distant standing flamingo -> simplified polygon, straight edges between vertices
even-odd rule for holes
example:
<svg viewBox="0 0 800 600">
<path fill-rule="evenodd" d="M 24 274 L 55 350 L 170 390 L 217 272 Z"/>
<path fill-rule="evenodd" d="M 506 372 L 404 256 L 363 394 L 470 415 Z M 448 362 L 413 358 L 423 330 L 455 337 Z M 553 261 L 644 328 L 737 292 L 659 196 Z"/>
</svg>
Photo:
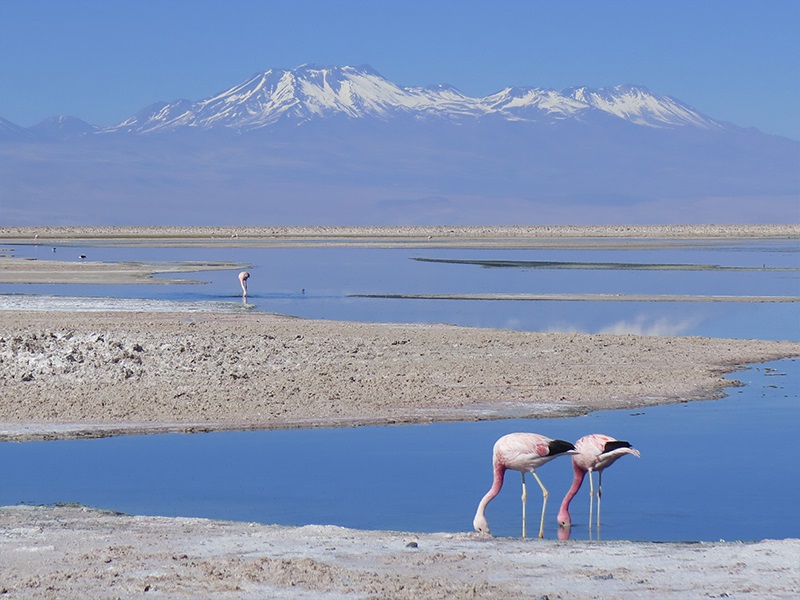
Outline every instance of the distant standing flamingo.
<svg viewBox="0 0 800 600">
<path fill-rule="evenodd" d="M 239 273 L 238 277 L 240 285 L 243 291 L 243 298 L 247 298 L 247 281 L 250 276 L 249 272 L 243 271 Z"/>
<path fill-rule="evenodd" d="M 576 453 L 573 444 L 564 440 L 552 439 L 535 433 L 512 433 L 499 438 L 493 447 L 493 469 L 494 475 L 492 487 L 480 501 L 473 523 L 475 530 L 490 535 L 489 525 L 485 517 L 486 506 L 501 490 L 506 469 L 511 469 L 521 472 L 522 478 L 522 537 L 526 538 L 526 505 L 527 495 L 525 473 L 531 472 L 542 490 L 543 502 L 538 538 L 543 538 L 545 510 L 549 493 L 542 483 L 535 471 L 536 468 L 557 457 Z"/>
<path fill-rule="evenodd" d="M 600 522 L 600 502 L 602 491 L 602 471 L 627 453 L 640 457 L 640 452 L 631 447 L 630 443 L 626 441 L 621 441 L 607 435 L 599 434 L 592 434 L 583 437 L 576 442 L 575 449 L 579 452 L 572 457 L 574 473 L 573 483 L 564 498 L 558 514 L 558 523 L 564 527 L 571 527 L 571 520 L 569 509 L 570 503 L 579 490 L 587 472 L 589 473 L 590 489 L 590 500 L 589 529 L 592 525 L 594 489 L 592 475 L 593 470 L 598 472 L 597 512 L 597 525 L 599 530 Z"/>
</svg>

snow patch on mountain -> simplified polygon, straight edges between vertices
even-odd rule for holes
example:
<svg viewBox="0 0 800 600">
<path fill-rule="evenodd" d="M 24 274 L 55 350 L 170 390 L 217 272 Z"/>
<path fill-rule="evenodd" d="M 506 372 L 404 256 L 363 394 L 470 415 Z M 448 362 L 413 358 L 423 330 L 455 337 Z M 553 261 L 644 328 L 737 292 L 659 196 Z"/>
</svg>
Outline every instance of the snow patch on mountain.
<svg viewBox="0 0 800 600">
<path fill-rule="evenodd" d="M 511 120 L 528 120 L 538 114 L 547 115 L 555 119 L 564 119 L 577 117 L 589 108 L 586 103 L 578 101 L 553 90 L 534 88 L 507 88 L 497 93 L 483 98 L 482 102 L 490 112 L 502 114 Z"/>
<path fill-rule="evenodd" d="M 610 88 L 594 89 L 583 87 L 566 90 L 565 94 L 586 105 L 593 107 L 637 125 L 653 127 L 678 126 L 692 126 L 704 129 L 721 127 L 721 123 L 704 116 L 691 107 L 667 96 L 653 94 L 643 87 L 628 85 L 621 85 Z"/>
</svg>

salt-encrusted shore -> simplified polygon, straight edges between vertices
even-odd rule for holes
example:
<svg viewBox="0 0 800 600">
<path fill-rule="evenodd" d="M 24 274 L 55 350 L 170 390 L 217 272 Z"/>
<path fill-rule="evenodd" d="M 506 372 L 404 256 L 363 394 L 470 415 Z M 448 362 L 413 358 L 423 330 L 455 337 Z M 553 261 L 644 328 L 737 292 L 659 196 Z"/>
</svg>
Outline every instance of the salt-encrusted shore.
<svg viewBox="0 0 800 600">
<path fill-rule="evenodd" d="M 745 364 L 800 355 L 800 343 L 788 342 L 519 332 L 434 325 L 368 324 L 305 320 L 250 312 L 36 312 L 0 311 L 0 435 L 7 440 L 230 428 L 295 427 L 579 414 L 587 411 L 710 398 L 732 383 L 721 376 Z M 10 598 L 161 597 L 307 598 L 796 598 L 800 593 L 799 540 L 681 544 L 532 541 L 481 538 L 475 534 L 419 534 L 318 527 L 294 528 L 200 520 L 126 516 L 75 507 L 0 507 L 0 592 Z M 797 237 L 798 227 L 700 228 L 635 230 L 634 238 Z M 513 244 L 516 235 L 530 244 L 531 231 L 494 229 L 479 243 L 476 229 L 447 228 L 458 244 Z M 51 227 L 0 232 L 0 242 L 50 243 Z M 149 243 L 141 230 L 73 230 L 68 240 L 107 234 Z M 250 231 L 221 228 L 220 243 L 241 243 Z M 414 230 L 412 243 L 431 244 L 440 228 Z M 388 236 L 387 230 L 353 230 L 365 240 Z M 193 243 L 209 245 L 209 230 L 192 230 Z M 601 228 L 588 236 L 621 237 L 620 229 Z M 291 243 L 321 243 L 302 238 L 312 233 L 294 229 Z"/>
<path fill-rule="evenodd" d="M 73 507 L 24 507 L 0 507 L 0 593 L 14 599 L 69 598 L 161 598 L 443 599 L 617 599 L 640 600 L 729 598 L 758 600 L 796 599 L 800 590 L 800 540 L 771 540 L 754 543 L 725 542 L 703 543 L 598 542 L 483 538 L 475 534 L 421 534 L 385 531 L 360 531 L 331 526 L 286 527 L 180 518 L 134 517 Z"/>
<path fill-rule="evenodd" d="M 800 355 L 800 343 L 709 338 L 526 332 L 438 325 L 357 323 L 300 319 L 243 310 L 236 312 L 48 312 L 0 311 L 0 440 L 64 437 L 167 431 L 303 427 L 540 416 L 569 416 L 599 409 L 624 408 L 715 397 L 732 383 L 722 376 L 742 365 Z"/>
</svg>

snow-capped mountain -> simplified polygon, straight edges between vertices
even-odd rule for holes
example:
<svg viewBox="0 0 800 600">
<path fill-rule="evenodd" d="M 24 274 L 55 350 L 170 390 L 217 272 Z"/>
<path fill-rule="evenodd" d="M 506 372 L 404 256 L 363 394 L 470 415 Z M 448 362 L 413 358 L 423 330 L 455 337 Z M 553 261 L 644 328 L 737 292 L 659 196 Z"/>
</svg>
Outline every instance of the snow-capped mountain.
<svg viewBox="0 0 800 600">
<path fill-rule="evenodd" d="M 371 117 L 385 120 L 400 116 L 419 116 L 432 115 L 450 117 L 481 114 L 476 101 L 447 86 L 435 86 L 423 88 L 402 88 L 387 80 L 369 67 L 339 67 L 321 68 L 305 65 L 292 70 L 274 69 L 254 75 L 247 80 L 210 98 L 193 103 L 185 100 L 154 105 L 106 131 L 149 132 L 170 130 L 184 126 L 202 128 L 225 127 L 242 131 L 257 129 L 287 120 L 302 123 L 316 119 L 340 116 L 354 119 Z"/>
<path fill-rule="evenodd" d="M 511 121 L 547 122 L 569 119 L 587 120 L 600 112 L 637 125 L 660 128 L 687 126 L 711 128 L 724 126 L 671 97 L 653 94 L 641 87 L 619 86 L 594 90 L 583 87 L 561 92 L 531 87 L 506 89 L 482 98 L 469 97 L 452 86 L 403 87 L 391 82 L 369 67 L 322 67 L 304 65 L 293 70 L 273 69 L 254 75 L 245 81 L 210 98 L 194 102 L 183 99 L 151 106 L 106 131 L 135 133 L 168 131 L 186 127 L 205 129 L 224 127 L 238 131 L 254 130 L 287 121 L 302 124 L 310 121 L 340 117 L 351 119 L 373 118 L 385 121 L 400 118 L 423 120 L 463 121 L 491 117 Z"/>
<path fill-rule="evenodd" d="M 0 119 L 0 224 L 220 225 L 225 224 L 482 224 L 734 222 L 739 223 L 798 222 L 798 142 L 716 121 L 673 98 L 630 85 L 596 89 L 581 87 L 559 91 L 529 87 L 510 87 L 484 97 L 471 97 L 446 84 L 409 88 L 390 82 L 369 67 L 321 67 L 306 65 L 292 70 L 276 69 L 258 73 L 239 84 L 203 100 L 178 100 L 150 105 L 116 126 L 100 129 L 70 117 L 56 117 L 26 129 Z"/>
</svg>

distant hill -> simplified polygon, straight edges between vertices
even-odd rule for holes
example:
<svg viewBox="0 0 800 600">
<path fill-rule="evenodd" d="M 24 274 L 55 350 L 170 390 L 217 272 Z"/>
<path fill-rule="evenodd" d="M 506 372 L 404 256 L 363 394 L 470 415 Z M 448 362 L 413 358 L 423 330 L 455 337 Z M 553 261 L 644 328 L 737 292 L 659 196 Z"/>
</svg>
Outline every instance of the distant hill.
<svg viewBox="0 0 800 600">
<path fill-rule="evenodd" d="M 0 118 L 0 225 L 55 224 L 137 225 L 180 224 L 206 225 L 245 224 L 414 224 L 697 223 L 800 222 L 800 143 L 710 118 L 678 100 L 631 84 L 599 89 L 578 87 L 558 92 L 531 87 L 505 89 L 483 98 L 470 98 L 451 86 L 403 87 L 390 82 L 368 67 L 319 67 L 306 64 L 293 70 L 271 69 L 204 100 L 159 102 L 112 127 L 100 128 L 71 117 L 54 117 L 26 130 Z"/>
</svg>

